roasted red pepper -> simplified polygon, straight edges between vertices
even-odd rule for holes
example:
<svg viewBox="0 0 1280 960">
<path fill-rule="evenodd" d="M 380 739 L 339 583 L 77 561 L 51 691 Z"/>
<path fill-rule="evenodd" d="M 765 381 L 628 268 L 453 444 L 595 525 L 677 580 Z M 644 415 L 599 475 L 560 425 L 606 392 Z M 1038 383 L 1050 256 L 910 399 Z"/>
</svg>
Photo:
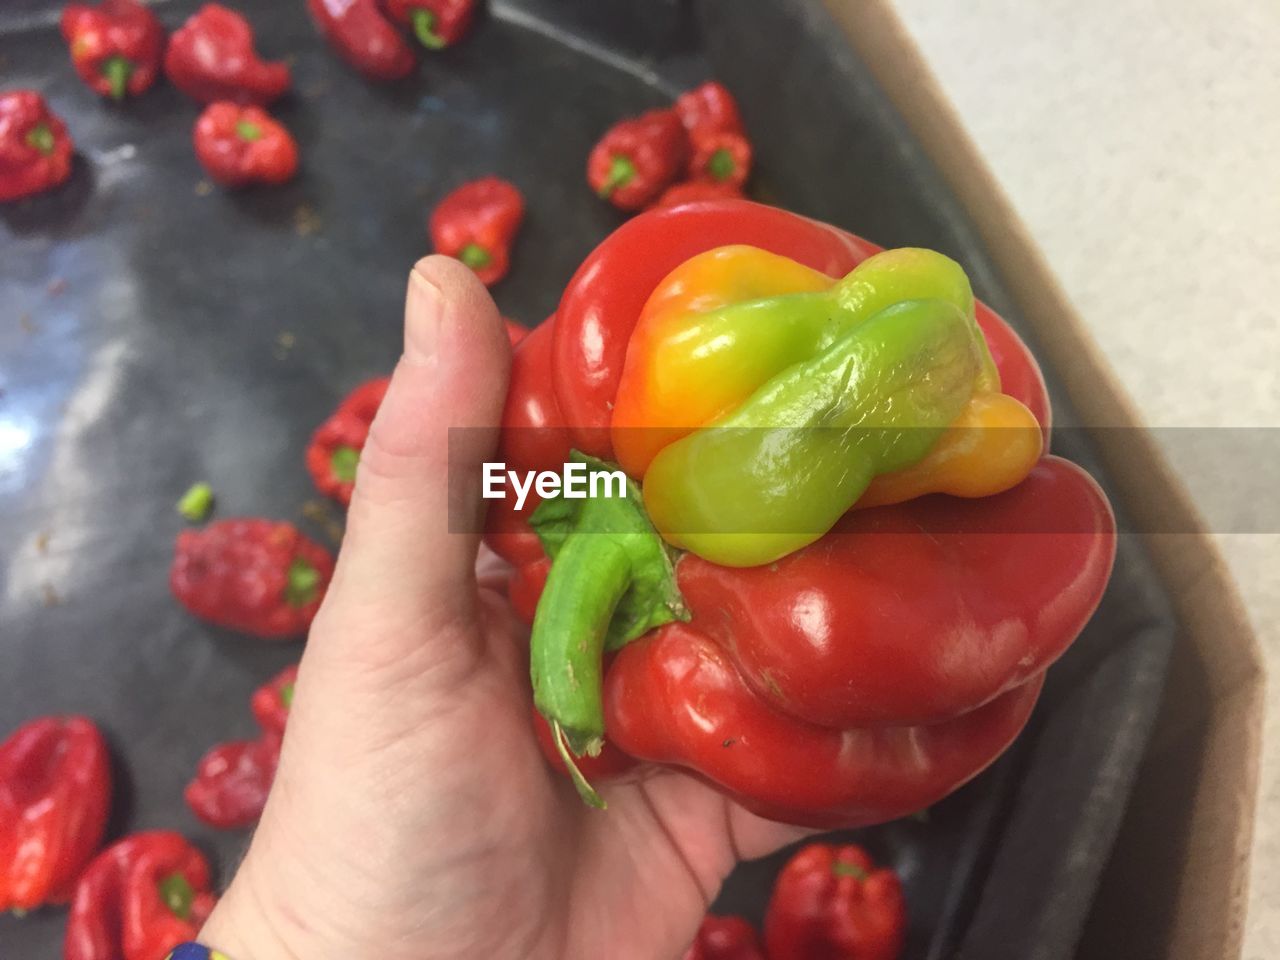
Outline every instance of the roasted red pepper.
<svg viewBox="0 0 1280 960">
<path fill-rule="evenodd" d="M 48 903 L 64 903 L 70 899 L 77 877 L 97 849 L 103 833 L 111 798 L 111 777 L 107 749 L 98 728 L 85 717 L 43 717 L 23 725 L 0 745 L 0 913 L 10 910 L 27 911 Z"/>
<path fill-rule="evenodd" d="M 298 165 L 298 147 L 286 128 L 260 108 L 223 101 L 211 104 L 200 114 L 194 132 L 194 144 L 197 157 L 211 179 L 225 186 L 234 187 L 255 183 L 280 184 L 289 180 L 295 175 Z"/>
<path fill-rule="evenodd" d="M 685 953 L 683 960 L 767 960 L 758 936 L 749 923 L 740 917 L 708 915 L 702 922 L 696 938 Z"/>
<path fill-rule="evenodd" d="M 708 132 L 699 131 L 692 134 L 693 153 L 688 174 L 693 178 L 724 184 L 728 184 L 741 188 L 749 176 L 752 163 L 752 151 L 749 141 L 741 134 L 728 131 Z"/>
<path fill-rule="evenodd" d="M 85 870 L 76 887 L 64 943 L 64 960 L 161 960 L 177 945 L 194 939 L 216 901 L 210 890 L 210 871 L 204 856 L 180 835 L 166 830 L 132 834 L 100 853 Z"/>
<path fill-rule="evenodd" d="M 431 50 L 439 50 L 457 43 L 470 27 L 478 0 L 387 0 L 386 5 L 388 13 L 397 20 L 412 27 L 414 34 L 423 46 Z"/>
<path fill-rule="evenodd" d="M 570 283 L 553 320 L 532 332 L 516 350 L 499 454 L 510 470 L 560 470 L 581 451 L 634 465 L 625 498 L 556 499 L 539 508 L 537 537 L 507 501 L 491 501 L 489 542 L 516 566 L 509 590 L 518 612 L 532 616 L 535 701 L 555 726 L 557 751 L 567 762 L 608 740 L 635 758 L 692 769 L 752 810 L 773 818 L 818 826 L 867 824 L 896 818 L 931 804 L 984 769 L 1017 736 L 1036 700 L 1046 668 L 1064 651 L 1093 612 L 1107 580 L 1114 551 L 1114 525 L 1106 500 L 1084 471 L 1052 456 L 1035 463 L 1048 427 L 1048 402 L 1034 361 L 1009 327 L 974 301 L 959 266 L 930 251 L 881 251 L 866 241 L 775 208 L 730 200 L 648 212 L 624 225 L 589 256 Z M 1019 452 L 1017 471 L 984 488 L 982 472 L 1006 465 L 1000 458 L 965 462 L 973 483 L 962 498 L 916 497 L 915 487 L 857 487 L 827 523 L 772 555 L 772 564 L 670 550 L 676 534 L 649 517 L 652 453 L 619 428 L 622 398 L 659 347 L 687 366 L 656 381 L 688 420 L 655 421 L 663 461 L 681 437 L 705 429 L 707 396 L 723 395 L 731 411 L 741 396 L 807 396 L 806 378 L 775 380 L 774 368 L 807 371 L 799 341 L 786 340 L 806 322 L 829 323 L 828 308 L 869 313 L 819 357 L 835 356 L 873 334 L 890 345 L 923 320 L 942 322 L 956 348 L 928 362 L 963 360 L 963 387 L 927 439 L 939 450 L 951 436 L 950 417 L 992 397 L 1021 412 L 1020 431 L 977 431 L 981 451 L 989 436 Z M 730 333 L 726 343 L 779 346 L 733 356 L 724 370 L 691 373 L 705 356 L 683 356 L 688 332 L 713 334 Z M 699 502 L 716 507 L 752 484 L 709 459 L 723 485 Z M 939 478 L 900 464 L 874 482 L 910 473 L 920 482 Z M 682 325 L 693 308 L 708 311 L 706 328 Z M 858 488 L 874 494 L 893 505 L 869 507 L 857 500 Z M 647 399 L 625 429 L 643 427 Z M 667 344 L 655 338 L 669 328 L 679 336 Z M 860 409 L 841 389 L 834 401 Z M 927 444 L 916 452 L 936 468 Z M 680 324 L 652 326 L 667 313 Z M 602 650 L 618 651 L 606 668 Z"/>
<path fill-rule="evenodd" d="M 689 157 L 689 139 L 677 113 L 669 109 L 658 109 L 621 121 L 609 129 L 591 151 L 587 166 L 587 180 L 592 189 L 620 209 L 630 211 L 642 209 L 654 201 L 664 190 L 683 174 Z"/>
<path fill-rule="evenodd" d="M 690 180 L 670 186 L 658 199 L 653 206 L 657 208 L 664 208 L 699 202 L 738 199 L 744 197 L 741 187 L 731 182 L 719 182 L 712 180 Z"/>
<path fill-rule="evenodd" d="M 253 32 L 247 20 L 239 13 L 217 3 L 209 3 L 199 9 L 170 39 L 164 58 L 165 73 L 174 86 L 189 96 L 205 104 L 222 101 L 264 106 L 277 99 L 289 88 L 291 79 L 289 66 L 283 62 L 263 61 L 255 50 Z"/>
<path fill-rule="evenodd" d="M 315 431 L 306 452 L 306 466 L 320 492 L 347 506 L 350 502 L 360 456 L 371 426 L 391 379 L 382 377 L 367 382 L 354 389 Z"/>
<path fill-rule="evenodd" d="M 170 575 L 171 591 L 192 614 L 221 626 L 263 638 L 286 638 L 305 634 L 318 609 L 333 573 L 333 558 L 327 550 L 305 537 L 290 523 L 253 518 L 221 520 L 198 530 L 185 530 L 178 535 Z"/>
<path fill-rule="evenodd" d="M 153 84 L 159 72 L 165 41 L 164 29 L 154 14 L 138 0 L 103 0 L 96 8 L 73 3 L 64 9 L 61 19 L 61 31 L 69 46 L 74 67 L 83 81 L 96 92 L 119 101 L 127 95 L 140 95 Z"/>
<path fill-rule="evenodd" d="M 709 81 L 680 95 L 675 102 L 675 109 L 687 131 L 692 135 L 698 132 L 707 132 L 711 133 L 726 132 L 742 134 L 744 130 L 736 100 L 726 87 L 716 81 Z"/>
<path fill-rule="evenodd" d="M 444 197 L 432 212 L 429 222 L 429 231 L 435 252 L 458 258 L 473 270 L 484 284 L 492 285 L 506 275 L 510 264 L 510 248 L 523 221 L 525 209 L 523 197 L 518 188 L 506 180 L 491 176 L 463 184 Z"/>
<path fill-rule="evenodd" d="M 44 99 L 34 91 L 20 90 L 0 94 L 0 202 L 13 200 L 45 191 L 63 183 L 70 176 L 74 146 L 60 117 L 50 111 Z"/>
<path fill-rule="evenodd" d="M 189 808 L 204 822 L 221 829 L 234 829 L 250 825 L 260 817 L 272 784 L 278 764 L 283 734 L 292 702 L 297 670 L 295 666 L 287 668 L 255 691 L 251 699 L 251 710 L 263 731 L 256 740 L 231 741 L 215 745 L 199 762 L 196 775 L 183 792 Z"/>
<path fill-rule="evenodd" d="M 398 80 L 413 71 L 416 61 L 412 48 L 380 8 L 378 0 L 307 0 L 308 10 L 321 33 L 340 56 L 359 71 L 375 80 Z"/>
<path fill-rule="evenodd" d="M 766 914 L 765 940 L 770 960 L 897 960 L 903 948 L 907 926 L 906 904 L 899 879 L 893 870 L 876 866 L 863 849 L 855 845 L 834 846 L 813 843 L 796 852 L 778 876 Z"/>
</svg>

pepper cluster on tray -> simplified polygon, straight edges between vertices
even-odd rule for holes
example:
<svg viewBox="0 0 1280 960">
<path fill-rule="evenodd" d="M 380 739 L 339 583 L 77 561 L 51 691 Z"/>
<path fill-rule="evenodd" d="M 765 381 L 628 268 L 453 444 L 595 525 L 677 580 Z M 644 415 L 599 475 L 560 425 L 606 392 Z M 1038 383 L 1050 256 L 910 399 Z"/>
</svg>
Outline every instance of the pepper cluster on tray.
<svg viewBox="0 0 1280 960">
<path fill-rule="evenodd" d="M 555 315 L 519 345 L 504 418 L 500 457 L 511 467 L 544 472 L 576 459 L 599 471 L 621 466 L 631 480 L 626 498 L 546 499 L 531 512 L 496 499 L 489 520 L 488 543 L 514 564 L 512 602 L 531 623 L 531 672 L 536 705 L 551 730 L 546 738 L 589 802 L 602 803 L 589 781 L 622 755 L 692 769 L 759 814 L 816 826 L 871 824 L 928 806 L 984 769 L 1026 723 L 1048 667 L 1078 635 L 1101 597 L 1114 555 L 1114 523 L 1102 491 L 1078 466 L 1045 454 L 1051 415 L 1040 372 L 1018 336 L 973 296 L 963 270 L 941 254 L 913 249 L 885 251 L 850 234 L 774 208 L 728 200 L 649 212 L 624 225 L 591 254 L 568 285 Z"/>
</svg>

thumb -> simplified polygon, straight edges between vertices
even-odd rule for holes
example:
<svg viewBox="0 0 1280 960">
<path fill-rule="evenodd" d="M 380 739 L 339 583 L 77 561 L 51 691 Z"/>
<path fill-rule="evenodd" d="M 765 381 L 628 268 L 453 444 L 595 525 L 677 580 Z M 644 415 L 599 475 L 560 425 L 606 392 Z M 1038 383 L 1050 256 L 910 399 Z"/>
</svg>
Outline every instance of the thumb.
<svg viewBox="0 0 1280 960">
<path fill-rule="evenodd" d="M 492 455 L 505 397 L 511 349 L 494 301 L 472 271 L 454 259 L 432 255 L 419 261 L 410 273 L 406 301 L 403 352 L 362 451 L 343 544 L 333 582 L 310 642 L 328 654 L 347 653 L 382 662 L 398 657 L 409 646 L 419 648 L 447 626 L 467 621 L 475 604 L 474 571 L 482 512 L 478 480 L 480 463 Z"/>
</svg>

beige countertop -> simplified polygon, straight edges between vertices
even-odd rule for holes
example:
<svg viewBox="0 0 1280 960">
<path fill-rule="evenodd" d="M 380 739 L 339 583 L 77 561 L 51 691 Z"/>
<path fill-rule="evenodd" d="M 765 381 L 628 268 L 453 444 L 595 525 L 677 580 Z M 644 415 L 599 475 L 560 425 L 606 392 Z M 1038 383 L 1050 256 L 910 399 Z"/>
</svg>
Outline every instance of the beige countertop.
<svg viewBox="0 0 1280 960">
<path fill-rule="evenodd" d="M 895 0 L 900 13 L 992 169 L 1151 427 L 1280 427 L 1280 309 L 1274 293 L 1280 274 L 1280 7 L 1269 0 L 1036 0 L 972 0 L 964 4 Z M 1280 952 L 1280 695 L 1269 696 L 1244 958 L 1270 960 Z M 1280 534 L 1219 533 L 1218 538 L 1259 632 L 1271 678 L 1280 661 Z M 1191 431 L 1157 430 L 1169 457 L 1211 517 L 1221 514 L 1220 468 L 1197 457 Z M 1280 485 L 1280 470 L 1273 464 L 1273 490 Z"/>
</svg>

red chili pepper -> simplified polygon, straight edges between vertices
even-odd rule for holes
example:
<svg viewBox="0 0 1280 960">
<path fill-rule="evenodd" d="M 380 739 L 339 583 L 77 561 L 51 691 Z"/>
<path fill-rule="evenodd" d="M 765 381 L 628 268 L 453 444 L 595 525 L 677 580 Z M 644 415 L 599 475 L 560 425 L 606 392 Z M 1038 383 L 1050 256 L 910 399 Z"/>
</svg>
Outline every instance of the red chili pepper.
<svg viewBox="0 0 1280 960">
<path fill-rule="evenodd" d="M 28 911 L 47 903 L 63 903 L 70 899 L 77 876 L 96 851 L 103 834 L 111 797 L 111 777 L 107 748 L 95 724 L 82 716 L 38 718 L 22 726 L 0 745 L 0 914 L 10 909 Z"/>
<path fill-rule="evenodd" d="M 162 960 L 176 945 L 193 940 L 214 906 L 208 863 L 203 855 L 179 834 L 167 830 L 132 834 L 103 851 L 90 863 L 77 883 L 64 943 L 64 960 Z"/>
<path fill-rule="evenodd" d="M 675 109 L 687 131 L 691 134 L 701 131 L 743 133 L 744 129 L 736 100 L 726 87 L 715 81 L 709 81 L 680 95 L 675 102 Z"/>
<path fill-rule="evenodd" d="M 253 32 L 247 20 L 239 13 L 217 3 L 208 3 L 193 15 L 171 37 L 164 58 L 165 72 L 170 81 L 185 94 L 206 104 L 221 100 L 264 106 L 280 97 L 291 86 L 290 68 L 285 62 L 264 62 L 255 50 Z"/>
<path fill-rule="evenodd" d="M 682 182 L 674 185 L 666 190 L 653 205 L 656 208 L 665 208 L 706 201 L 741 199 L 743 195 L 741 188 L 731 182 L 718 182 L 714 180 L 701 179 Z"/>
<path fill-rule="evenodd" d="M 44 99 L 34 91 L 20 90 L 0 94 L 0 202 L 13 200 L 50 189 L 64 182 L 70 176 L 74 146 L 60 117 L 50 111 Z"/>
<path fill-rule="evenodd" d="M 306 451 L 306 466 L 318 490 L 346 506 L 350 503 L 360 455 L 366 441 L 370 427 L 390 383 L 390 377 L 382 377 L 367 382 L 354 389 L 315 431 Z"/>
<path fill-rule="evenodd" d="M 296 143 L 286 128 L 260 108 L 223 101 L 209 105 L 198 118 L 194 132 L 194 142 L 197 158 L 211 178 L 224 186 L 235 187 L 254 183 L 281 184 L 293 178 L 298 166 L 298 151 Z"/>
<path fill-rule="evenodd" d="M 308 10 L 321 33 L 340 56 L 355 68 L 373 79 L 392 80 L 402 78 L 412 71 L 416 63 L 413 49 L 383 12 L 377 0 L 307 0 Z"/>
<path fill-rule="evenodd" d="M 741 917 L 708 915 L 704 919 L 694 941 L 684 955 L 683 960 L 767 960 L 755 929 Z"/>
<path fill-rule="evenodd" d="M 154 14 L 137 0 L 104 0 L 96 7 L 73 4 L 64 9 L 61 19 L 61 31 L 69 46 L 74 67 L 83 81 L 99 94 L 121 100 L 128 94 L 136 96 L 148 89 L 156 80 L 164 50 L 164 29 Z"/>
<path fill-rule="evenodd" d="M 729 184 L 741 188 L 749 176 L 752 163 L 752 149 L 750 143 L 742 134 L 726 131 L 712 132 L 698 131 L 691 135 L 694 150 L 689 169 L 690 177 L 722 184 Z"/>
<path fill-rule="evenodd" d="M 834 846 L 813 843 L 794 854 L 777 878 L 765 920 L 765 940 L 770 960 L 897 960 L 904 946 L 907 924 L 906 904 L 898 876 L 890 869 L 877 867 L 863 849 L 855 845 Z"/>
<path fill-rule="evenodd" d="M 286 668 L 254 692 L 250 701 L 251 711 L 263 731 L 269 734 L 282 735 L 291 709 L 298 668 L 294 665 Z"/>
<path fill-rule="evenodd" d="M 476 0 L 387 0 L 386 5 L 388 13 L 397 20 L 412 27 L 415 35 L 422 45 L 431 50 L 439 50 L 456 43 L 470 27 L 477 4 Z"/>
<path fill-rule="evenodd" d="M 430 215 L 429 231 L 435 252 L 455 257 L 472 269 L 484 284 L 492 285 L 505 276 L 509 267 L 510 247 L 523 220 L 525 207 L 522 194 L 513 184 L 500 178 L 490 176 L 463 184 L 444 197 Z"/>
<path fill-rule="evenodd" d="M 218 521 L 198 530 L 185 530 L 177 536 L 174 560 L 170 572 L 170 587 L 176 598 L 194 615 L 218 625 L 264 638 L 287 638 L 305 633 L 317 611 L 333 573 L 333 560 L 329 552 L 304 536 L 290 523 L 251 518 Z"/>
<path fill-rule="evenodd" d="M 683 174 L 689 155 L 689 139 L 679 117 L 673 109 L 659 109 L 621 121 L 609 129 L 591 151 L 587 166 L 587 182 L 597 194 L 623 210 L 638 210 L 652 203 L 663 190 Z"/>
</svg>

